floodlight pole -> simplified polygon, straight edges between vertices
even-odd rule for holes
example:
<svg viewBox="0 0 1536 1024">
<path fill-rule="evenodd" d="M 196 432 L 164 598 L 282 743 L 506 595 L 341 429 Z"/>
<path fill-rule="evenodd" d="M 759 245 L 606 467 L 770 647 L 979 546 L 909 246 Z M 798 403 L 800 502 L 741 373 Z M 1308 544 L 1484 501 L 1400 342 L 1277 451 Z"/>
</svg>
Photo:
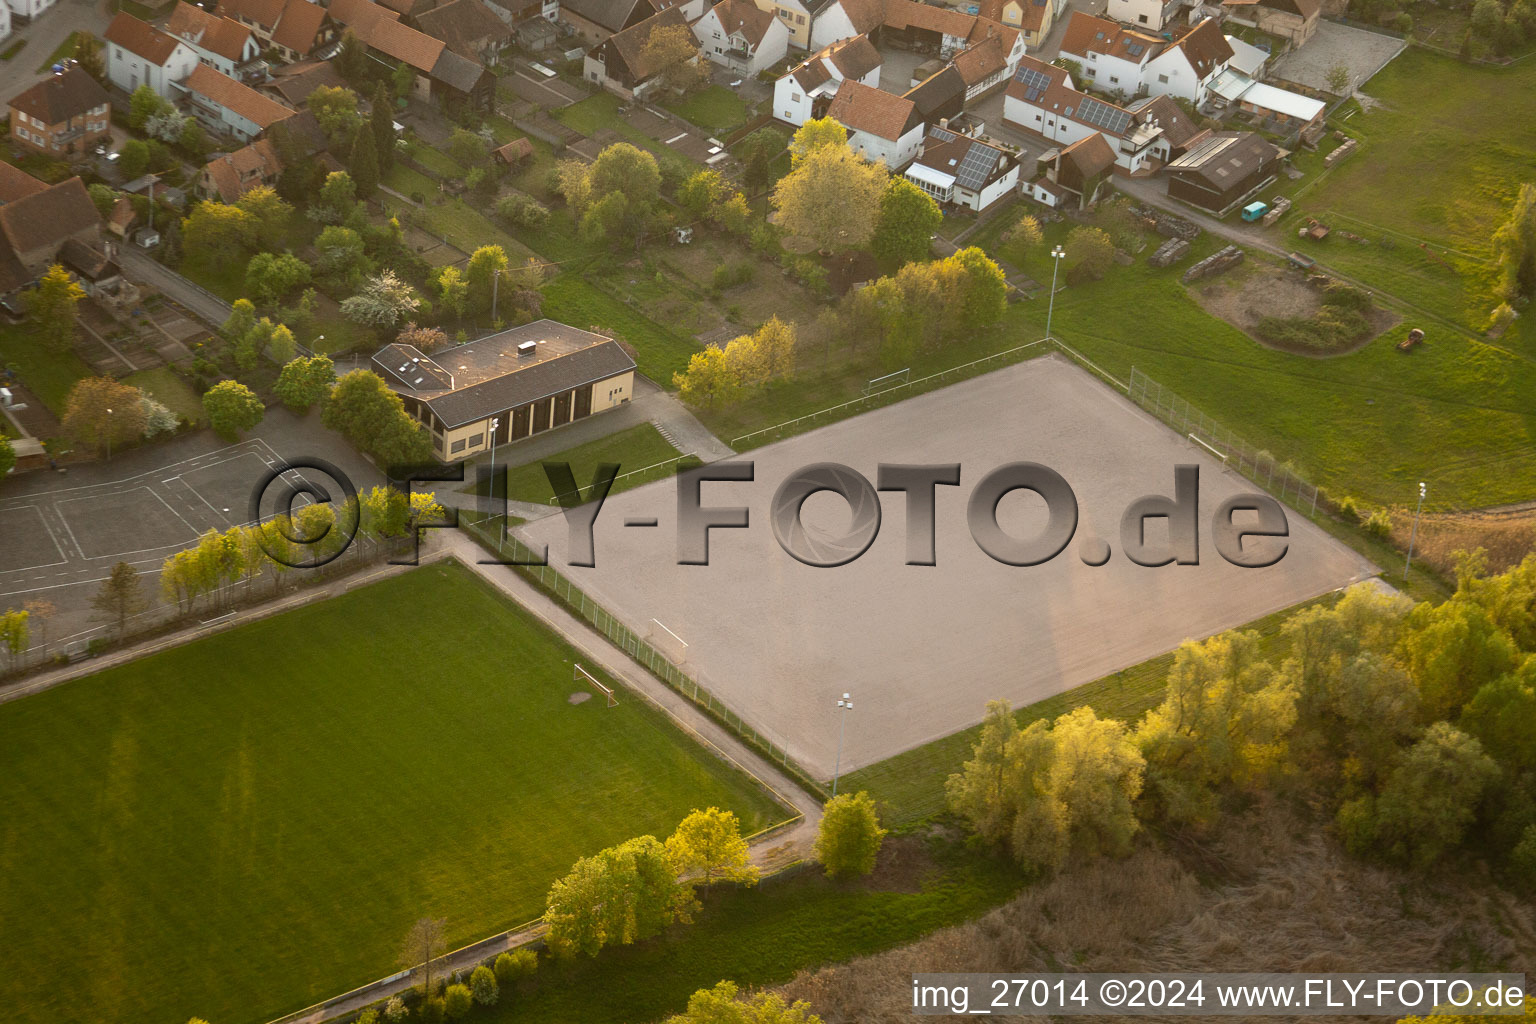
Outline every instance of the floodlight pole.
<svg viewBox="0 0 1536 1024">
<path fill-rule="evenodd" d="M 489 490 L 488 497 L 493 501 L 493 515 L 494 513 L 494 493 L 496 485 L 495 474 L 495 447 L 496 433 L 499 428 L 499 417 L 493 417 L 490 421 L 490 428 L 488 438 L 490 453 L 490 461 Z M 503 534 L 501 545 L 505 546 L 505 514 L 502 518 Z"/>
<path fill-rule="evenodd" d="M 1060 261 L 1066 256 L 1062 246 L 1058 245 L 1053 248 L 1050 254 L 1053 260 L 1052 286 L 1048 304 L 1048 311 L 1046 339 L 1048 342 L 1052 338 L 1051 328 L 1057 280 L 1057 273 Z"/>
<path fill-rule="evenodd" d="M 850 694 L 845 692 L 841 699 L 837 700 L 836 705 L 843 712 L 840 722 L 839 740 L 837 752 L 837 757 L 831 794 L 835 797 L 837 793 L 840 770 L 841 753 L 846 726 L 846 713 L 852 709 L 852 703 Z"/>
<path fill-rule="evenodd" d="M 110 461 L 111 437 L 112 432 L 111 423 L 111 417 L 114 411 L 109 407 L 105 410 L 108 415 L 106 435 L 106 461 Z"/>
<path fill-rule="evenodd" d="M 1422 504 L 1426 494 L 1426 485 L 1422 480 L 1419 484 L 1419 495 L 1413 524 L 1410 535 L 1410 542 L 1405 563 L 1404 580 L 1406 584 L 1411 563 Z"/>
</svg>

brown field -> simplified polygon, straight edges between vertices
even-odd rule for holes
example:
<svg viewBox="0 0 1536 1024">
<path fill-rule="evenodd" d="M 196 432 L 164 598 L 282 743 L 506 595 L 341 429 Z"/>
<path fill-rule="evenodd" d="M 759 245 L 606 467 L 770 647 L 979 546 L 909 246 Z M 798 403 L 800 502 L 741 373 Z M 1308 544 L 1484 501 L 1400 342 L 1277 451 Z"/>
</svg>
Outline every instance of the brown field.
<svg viewBox="0 0 1536 1024">
<path fill-rule="evenodd" d="M 1526 555 L 1536 552 L 1536 504 L 1524 507 L 1422 516 L 1414 542 L 1415 560 L 1422 560 L 1448 576 L 1454 573 L 1460 552 L 1482 548 L 1486 552 L 1489 573 L 1500 573 L 1520 562 Z M 1412 527 L 1412 509 L 1400 509 L 1392 513 L 1394 543 L 1406 551 Z"/>
<path fill-rule="evenodd" d="M 1305 274 L 1294 269 L 1249 262 L 1226 275 L 1209 280 L 1194 283 L 1190 288 L 1191 293 L 1206 311 L 1238 328 L 1259 344 L 1270 348 L 1318 358 L 1341 355 L 1358 350 L 1400 321 L 1400 317 L 1389 310 L 1376 308 L 1367 315 L 1372 328 L 1368 336 L 1346 347 L 1327 353 L 1276 345 L 1254 334 L 1262 316 L 1293 317 L 1311 317 L 1321 306 L 1321 290 L 1309 284 Z"/>
<path fill-rule="evenodd" d="M 1013 901 L 968 924 L 941 930 L 908 947 L 799 975 L 781 990 L 787 998 L 806 1000 L 825 1021 L 910 1024 L 911 976 L 919 972 L 1178 972 L 1360 972 L 1529 971 L 1536 960 L 1536 906 L 1486 881 L 1447 869 L 1439 876 L 1418 876 L 1355 861 L 1317 826 L 1275 806 L 1229 822 L 1206 846 L 1179 844 L 1171 855 L 1149 842 L 1125 861 L 1097 860 L 1027 890 Z M 1147 1023 L 1165 1018 L 1140 1016 L 1124 1019 Z M 1312 1017 L 1316 1022 L 1359 1018 Z"/>
</svg>

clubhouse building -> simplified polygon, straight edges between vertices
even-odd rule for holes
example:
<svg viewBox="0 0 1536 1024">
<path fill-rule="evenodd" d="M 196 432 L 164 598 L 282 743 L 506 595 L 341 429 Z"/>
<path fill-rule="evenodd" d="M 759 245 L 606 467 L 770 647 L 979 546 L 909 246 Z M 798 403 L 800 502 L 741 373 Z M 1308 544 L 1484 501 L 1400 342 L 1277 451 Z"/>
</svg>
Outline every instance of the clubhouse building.
<svg viewBox="0 0 1536 1024">
<path fill-rule="evenodd" d="M 616 340 L 546 319 L 507 330 L 461 346 L 446 348 L 430 356 L 411 345 L 391 343 L 372 356 L 373 368 L 402 399 L 407 412 L 429 428 L 437 457 L 450 462 L 578 420 L 627 403 L 633 396 L 635 362 Z M 492 440 L 492 421 L 498 421 Z"/>
</svg>

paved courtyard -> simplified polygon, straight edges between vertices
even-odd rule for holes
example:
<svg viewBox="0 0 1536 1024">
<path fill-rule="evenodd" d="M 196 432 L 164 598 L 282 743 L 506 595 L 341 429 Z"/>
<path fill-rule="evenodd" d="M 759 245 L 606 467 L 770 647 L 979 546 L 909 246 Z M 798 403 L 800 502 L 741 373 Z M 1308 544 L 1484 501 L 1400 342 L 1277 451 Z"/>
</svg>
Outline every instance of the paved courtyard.
<svg viewBox="0 0 1536 1024">
<path fill-rule="evenodd" d="M 851 691 L 857 700 L 842 748 L 842 769 L 868 764 L 977 722 L 991 697 L 1028 704 L 1165 652 L 1187 638 L 1209 635 L 1373 575 L 1374 567 L 1298 516 L 1290 516 L 1289 553 L 1271 569 L 1239 569 L 1218 556 L 1210 538 L 1211 515 L 1224 499 L 1253 488 L 1115 392 L 1059 357 L 1044 357 L 897 404 L 741 456 L 755 461 L 755 482 L 704 484 L 704 507 L 749 507 L 751 528 L 711 530 L 708 566 L 678 566 L 677 494 L 670 480 L 622 493 L 607 501 L 595 526 L 596 568 L 569 567 L 565 517 L 554 515 L 519 528 L 527 541 L 549 544 L 551 561 L 603 606 L 678 660 L 712 691 L 817 775 L 830 777 L 840 749 L 835 697 Z M 884 494 L 880 535 L 860 559 L 836 568 L 808 568 L 781 551 L 768 522 L 770 503 L 777 485 L 803 466 L 825 461 L 847 464 L 874 481 L 878 463 L 961 463 L 961 487 L 937 487 L 935 567 L 904 565 L 907 525 L 903 495 Z M 1060 555 L 1043 565 L 1020 569 L 994 561 L 976 546 L 966 526 L 967 501 L 978 480 L 1002 464 L 1025 459 L 1060 472 L 1074 490 L 1081 514 L 1074 539 Z M 1132 564 L 1119 550 L 1121 513 L 1138 496 L 1173 493 L 1174 466 L 1190 462 L 1200 467 L 1200 565 L 1148 568 Z M 998 524 L 1011 536 L 1034 537 L 1044 524 L 1044 504 L 1030 492 L 1016 490 L 998 503 Z M 804 523 L 812 539 L 843 533 L 852 518 L 846 502 L 822 492 L 804 502 Z M 1083 559 L 1101 539 L 1115 549 L 1107 564 L 1093 569 Z M 658 528 L 627 528 L 626 520 L 653 519 Z M 1159 520 L 1151 520 L 1147 536 L 1157 541 Z"/>
<path fill-rule="evenodd" d="M 1330 70 L 1342 63 L 1349 68 L 1354 89 L 1359 89 L 1405 48 L 1406 43 L 1398 38 L 1322 19 L 1314 36 L 1306 45 L 1282 55 L 1271 70 L 1269 77 L 1297 83 L 1313 88 L 1331 92 L 1327 77 Z"/>
</svg>

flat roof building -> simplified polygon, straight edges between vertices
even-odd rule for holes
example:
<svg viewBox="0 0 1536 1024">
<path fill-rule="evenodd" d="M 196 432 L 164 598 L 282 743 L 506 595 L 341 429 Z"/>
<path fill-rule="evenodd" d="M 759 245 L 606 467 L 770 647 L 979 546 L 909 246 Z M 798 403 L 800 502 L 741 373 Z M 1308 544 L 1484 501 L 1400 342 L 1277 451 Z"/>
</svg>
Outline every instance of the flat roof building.
<svg viewBox="0 0 1536 1024">
<path fill-rule="evenodd" d="M 545 319 L 428 355 L 410 344 L 390 343 L 372 357 L 373 368 L 402 399 L 406 410 L 429 429 L 438 458 L 454 462 L 486 450 L 489 444 L 503 445 L 626 403 L 633 397 L 635 363 L 619 341 Z"/>
</svg>

